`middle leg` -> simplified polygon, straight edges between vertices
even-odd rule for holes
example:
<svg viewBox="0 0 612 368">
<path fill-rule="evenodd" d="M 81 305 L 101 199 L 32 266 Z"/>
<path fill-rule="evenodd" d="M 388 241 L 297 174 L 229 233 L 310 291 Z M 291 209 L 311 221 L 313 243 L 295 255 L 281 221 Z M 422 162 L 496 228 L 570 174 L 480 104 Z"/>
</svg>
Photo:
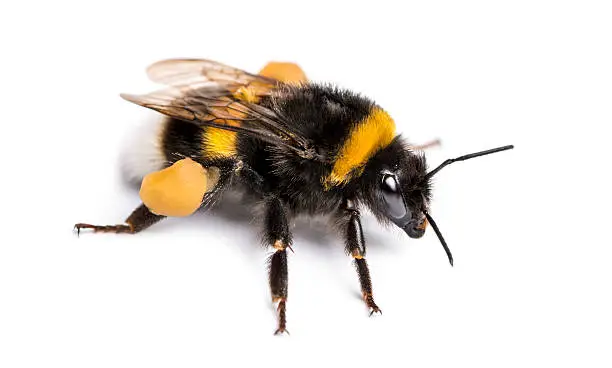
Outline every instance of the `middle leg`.
<svg viewBox="0 0 612 368">
<path fill-rule="evenodd" d="M 277 313 L 278 311 L 278 327 L 274 334 L 286 332 L 286 305 L 288 293 L 288 278 L 287 255 L 287 248 L 291 249 L 292 238 L 289 230 L 286 211 L 280 199 L 273 197 L 266 200 L 265 219 L 265 239 L 266 245 L 271 245 L 275 250 L 269 261 L 269 281 L 272 298 L 273 303 L 278 302 Z"/>
<path fill-rule="evenodd" d="M 375 302 L 373 296 L 372 285 L 368 266 L 365 258 L 366 252 L 365 240 L 360 220 L 360 213 L 351 200 L 345 200 L 340 209 L 340 218 L 345 229 L 345 251 L 354 258 L 355 266 L 358 274 L 362 292 L 363 299 L 370 311 L 370 316 L 374 313 L 382 313 L 380 309 Z"/>
</svg>

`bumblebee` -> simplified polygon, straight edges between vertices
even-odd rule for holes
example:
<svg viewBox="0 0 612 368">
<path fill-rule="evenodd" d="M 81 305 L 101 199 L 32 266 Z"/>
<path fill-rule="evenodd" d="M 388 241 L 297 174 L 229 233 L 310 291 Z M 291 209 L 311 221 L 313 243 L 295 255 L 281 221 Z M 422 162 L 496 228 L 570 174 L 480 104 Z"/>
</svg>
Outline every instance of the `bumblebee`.
<svg viewBox="0 0 612 368">
<path fill-rule="evenodd" d="M 286 306 L 288 294 L 288 249 L 292 250 L 291 219 L 299 215 L 332 215 L 344 239 L 345 250 L 354 260 L 364 301 L 371 314 L 382 312 L 375 301 L 366 256 L 366 244 L 360 220 L 360 209 L 368 208 L 381 223 L 392 223 L 404 230 L 411 239 L 423 237 L 429 223 L 441 242 L 452 266 L 453 256 L 429 212 L 430 206 L 432 177 L 448 164 L 513 148 L 506 146 L 447 160 L 429 172 L 424 154 L 395 132 L 395 123 L 388 113 L 368 98 L 333 86 L 307 82 L 291 83 L 251 73 L 216 62 L 198 59 L 174 59 L 157 62 L 148 68 L 148 75 L 154 81 L 166 85 L 164 89 L 144 95 L 121 95 L 126 100 L 162 113 L 166 118 L 150 140 L 146 156 L 125 158 L 134 165 L 135 175 L 141 177 L 149 172 L 162 169 L 185 157 L 189 157 L 206 168 L 218 168 L 219 178 L 215 186 L 205 194 L 201 205 L 202 209 L 211 209 L 229 188 L 242 191 L 263 205 L 263 242 L 274 251 L 269 260 L 269 284 L 273 302 L 277 303 L 278 325 L 275 333 L 286 332 Z M 125 224 L 102 226 L 79 223 L 74 228 L 117 233 L 137 233 L 162 220 L 164 216 L 153 213 L 142 204 L 125 220 Z"/>
</svg>

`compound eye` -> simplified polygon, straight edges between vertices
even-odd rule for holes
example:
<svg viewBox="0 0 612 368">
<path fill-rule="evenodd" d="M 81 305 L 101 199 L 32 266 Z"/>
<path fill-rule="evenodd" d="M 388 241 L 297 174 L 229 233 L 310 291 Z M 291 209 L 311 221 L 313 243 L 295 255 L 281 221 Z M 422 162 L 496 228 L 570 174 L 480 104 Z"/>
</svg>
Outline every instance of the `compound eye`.
<svg viewBox="0 0 612 368">
<path fill-rule="evenodd" d="M 401 193 L 399 185 L 394 175 L 384 175 L 383 179 L 381 183 L 381 189 L 383 196 L 384 201 L 386 205 L 388 214 L 392 217 L 397 219 L 401 219 L 405 216 L 407 212 L 405 206 L 403 197 Z"/>
</svg>

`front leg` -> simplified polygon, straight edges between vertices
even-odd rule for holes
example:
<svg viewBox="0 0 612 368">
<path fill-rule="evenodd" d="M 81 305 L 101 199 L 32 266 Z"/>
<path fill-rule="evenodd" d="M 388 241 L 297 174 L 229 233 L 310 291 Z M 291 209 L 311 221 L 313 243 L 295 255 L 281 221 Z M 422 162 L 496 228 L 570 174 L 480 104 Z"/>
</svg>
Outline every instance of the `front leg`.
<svg viewBox="0 0 612 368">
<path fill-rule="evenodd" d="M 345 200 L 340 209 L 340 217 L 342 224 L 345 228 L 345 252 L 353 257 L 361 285 L 362 295 L 365 302 L 370 311 L 370 316 L 374 313 L 382 313 L 380 309 L 374 301 L 372 289 L 372 285 L 368 266 L 365 257 L 366 253 L 366 249 L 364 237 L 360 220 L 360 214 L 352 200 Z"/>
<path fill-rule="evenodd" d="M 276 197 L 271 197 L 266 200 L 265 219 L 265 239 L 266 245 L 272 246 L 275 250 L 269 261 L 269 281 L 272 298 L 273 303 L 278 302 L 277 313 L 278 311 L 278 327 L 274 334 L 286 332 L 286 305 L 288 289 L 287 248 L 291 249 L 292 238 L 289 230 L 286 211 L 281 201 Z"/>
</svg>

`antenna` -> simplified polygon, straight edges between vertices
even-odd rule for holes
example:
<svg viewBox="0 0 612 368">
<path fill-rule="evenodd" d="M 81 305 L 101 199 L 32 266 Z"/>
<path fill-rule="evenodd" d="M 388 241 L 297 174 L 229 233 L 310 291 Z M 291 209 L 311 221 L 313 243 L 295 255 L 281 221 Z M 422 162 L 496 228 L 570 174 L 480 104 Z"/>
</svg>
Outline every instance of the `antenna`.
<svg viewBox="0 0 612 368">
<path fill-rule="evenodd" d="M 448 165 L 454 162 L 467 160 L 473 158 L 491 154 L 515 148 L 513 145 L 508 145 L 475 153 L 469 154 L 452 159 L 447 159 L 441 164 L 430 172 L 426 174 L 425 178 L 428 179 L 432 177 L 436 174 L 442 169 Z M 424 214 L 427 220 L 431 225 L 438 238 L 442 245 L 449 259 L 449 263 L 453 266 L 453 258 L 450 250 L 436 223 L 427 211 L 423 211 Z"/>
<path fill-rule="evenodd" d="M 508 145 L 506 146 L 500 147 L 466 155 L 462 156 L 452 159 L 448 159 L 441 164 L 430 172 L 426 174 L 425 178 L 428 179 L 432 177 L 436 174 L 442 169 L 448 165 L 454 162 L 463 161 L 474 158 L 499 152 L 515 148 L 513 145 Z"/>
<path fill-rule="evenodd" d="M 425 211 L 424 214 L 425 215 L 428 222 L 430 223 L 442 245 L 448 257 L 450 265 L 453 266 L 453 257 L 450 250 L 437 225 L 433 219 L 429 214 L 429 213 Z"/>
</svg>

